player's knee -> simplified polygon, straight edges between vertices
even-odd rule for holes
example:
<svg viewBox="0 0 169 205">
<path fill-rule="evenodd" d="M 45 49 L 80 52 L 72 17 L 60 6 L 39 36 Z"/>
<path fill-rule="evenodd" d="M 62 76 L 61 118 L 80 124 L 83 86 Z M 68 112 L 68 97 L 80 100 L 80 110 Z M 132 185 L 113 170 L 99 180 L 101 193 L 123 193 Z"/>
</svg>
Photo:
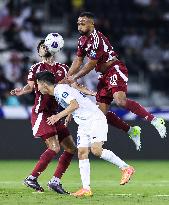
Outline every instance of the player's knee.
<svg viewBox="0 0 169 205">
<path fill-rule="evenodd" d="M 88 157 L 88 151 L 85 149 L 78 149 L 78 158 L 81 160 L 89 158 Z"/>
<path fill-rule="evenodd" d="M 126 105 L 126 98 L 115 98 L 114 101 L 115 102 L 117 106 L 121 107 L 125 107 Z"/>
<path fill-rule="evenodd" d="M 77 150 L 77 147 L 74 145 L 72 145 L 72 146 L 65 149 L 65 151 L 69 152 L 67 153 L 75 154 Z"/>
<path fill-rule="evenodd" d="M 102 152 L 102 149 L 100 147 L 92 146 L 91 149 L 91 151 L 95 156 L 100 157 Z"/>
<path fill-rule="evenodd" d="M 73 139 L 68 142 L 70 143 L 67 143 L 67 144 L 63 146 L 63 143 L 62 145 L 65 151 L 70 152 L 68 153 L 75 154 L 77 152 L 77 148 L 73 140 Z"/>
<path fill-rule="evenodd" d="M 49 145 L 49 148 L 57 153 L 60 151 L 60 146 L 59 146 L 55 144 L 51 144 L 53 145 Z"/>
</svg>

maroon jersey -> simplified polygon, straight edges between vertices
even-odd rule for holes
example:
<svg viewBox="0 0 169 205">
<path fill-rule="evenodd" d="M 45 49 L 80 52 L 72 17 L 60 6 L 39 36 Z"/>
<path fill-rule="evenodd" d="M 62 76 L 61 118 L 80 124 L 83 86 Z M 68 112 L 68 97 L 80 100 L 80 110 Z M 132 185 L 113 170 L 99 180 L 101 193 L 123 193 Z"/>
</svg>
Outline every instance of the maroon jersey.
<svg viewBox="0 0 169 205">
<path fill-rule="evenodd" d="M 114 56 L 118 56 L 117 55 L 113 50 L 113 48 L 111 45 L 109 41 L 101 32 L 97 31 L 94 28 L 94 30 L 88 37 L 84 35 L 80 37 L 78 41 L 78 45 L 77 56 L 81 57 L 85 57 L 86 56 L 92 60 L 98 60 L 97 64 L 95 68 L 97 72 L 100 72 L 100 69 L 99 69 L 102 64 L 107 62 L 111 60 Z"/>
<path fill-rule="evenodd" d="M 43 95 L 38 91 L 38 87 L 36 82 L 35 79 L 35 74 L 39 72 L 45 71 L 49 71 L 55 75 L 56 79 L 56 83 L 64 78 L 67 73 L 68 69 L 68 66 L 64 64 L 62 64 L 55 62 L 55 64 L 54 65 L 50 65 L 44 62 L 40 62 L 31 66 L 28 76 L 28 81 L 34 81 L 35 83 L 34 87 L 35 93 L 35 102 L 32 111 L 36 112 L 34 113 L 38 113 L 42 112 L 42 111 L 51 113 L 55 111 L 58 107 L 57 103 L 54 97 L 49 95 Z"/>
</svg>

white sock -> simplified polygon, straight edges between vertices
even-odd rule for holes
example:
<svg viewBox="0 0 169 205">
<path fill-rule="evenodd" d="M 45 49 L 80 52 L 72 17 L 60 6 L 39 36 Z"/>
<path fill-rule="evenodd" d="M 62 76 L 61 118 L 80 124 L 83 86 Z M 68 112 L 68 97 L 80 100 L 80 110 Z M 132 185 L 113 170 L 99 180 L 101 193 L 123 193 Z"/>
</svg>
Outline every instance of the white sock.
<svg viewBox="0 0 169 205">
<path fill-rule="evenodd" d="M 101 158 L 116 165 L 117 166 L 121 169 L 123 169 L 129 166 L 128 164 L 127 164 L 123 161 L 111 151 L 106 149 L 103 149 L 102 153 L 100 158 Z"/>
<path fill-rule="evenodd" d="M 128 133 L 129 135 L 132 129 L 131 125 L 128 131 Z"/>
<path fill-rule="evenodd" d="M 33 180 L 37 178 L 37 177 L 30 175 L 29 175 L 28 179 L 29 179 Z"/>
<path fill-rule="evenodd" d="M 90 164 L 89 159 L 85 159 L 83 160 L 79 160 L 79 166 L 81 178 L 82 184 L 84 189 L 90 190 Z"/>
<path fill-rule="evenodd" d="M 53 176 L 51 180 L 49 181 L 56 183 L 56 184 L 60 184 L 60 179 L 54 176 Z"/>
</svg>

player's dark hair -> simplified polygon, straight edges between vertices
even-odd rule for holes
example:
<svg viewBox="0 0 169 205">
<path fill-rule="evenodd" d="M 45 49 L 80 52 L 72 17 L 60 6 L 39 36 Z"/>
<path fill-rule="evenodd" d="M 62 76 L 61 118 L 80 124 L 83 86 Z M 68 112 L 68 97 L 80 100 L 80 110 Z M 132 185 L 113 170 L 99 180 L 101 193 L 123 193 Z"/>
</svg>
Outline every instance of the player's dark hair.
<svg viewBox="0 0 169 205">
<path fill-rule="evenodd" d="M 91 12 L 83 12 L 78 16 L 81 17 L 86 17 L 92 19 L 96 18 L 95 17 L 93 13 Z"/>
<path fill-rule="evenodd" d="M 44 71 L 42 72 L 36 73 L 35 77 L 36 79 L 36 80 L 45 82 L 46 83 L 49 85 L 52 85 L 56 83 L 55 77 L 54 74 L 48 71 Z"/>
<path fill-rule="evenodd" d="M 39 54 L 39 52 L 40 47 L 43 43 L 44 45 L 45 40 L 44 39 L 40 40 L 40 41 L 37 46 L 37 50 Z"/>
</svg>

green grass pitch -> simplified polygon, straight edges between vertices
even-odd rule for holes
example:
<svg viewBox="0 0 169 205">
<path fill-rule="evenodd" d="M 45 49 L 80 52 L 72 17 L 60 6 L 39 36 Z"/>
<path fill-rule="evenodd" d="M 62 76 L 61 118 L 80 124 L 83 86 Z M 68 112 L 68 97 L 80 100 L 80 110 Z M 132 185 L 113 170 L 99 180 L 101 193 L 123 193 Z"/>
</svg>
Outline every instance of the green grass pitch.
<svg viewBox="0 0 169 205">
<path fill-rule="evenodd" d="M 131 180 L 126 186 L 120 186 L 119 183 L 121 176 L 119 169 L 114 166 L 102 161 L 91 161 L 91 185 L 94 195 L 93 197 L 87 198 L 76 198 L 72 196 L 62 196 L 48 190 L 46 186 L 54 171 L 56 164 L 55 160 L 52 162 L 44 173 L 39 177 L 39 182 L 45 189 L 45 193 L 37 193 L 26 187 L 22 184 L 22 180 L 30 173 L 36 161 L 0 161 L 0 205 L 72 205 L 79 205 L 83 204 L 100 205 L 151 205 L 158 205 L 169 204 L 169 161 L 129 161 L 127 162 L 135 167 L 136 171 Z M 78 166 L 78 162 L 74 161 L 65 175 L 62 180 L 63 185 L 67 190 L 72 192 L 77 190 L 81 185 Z"/>
</svg>

